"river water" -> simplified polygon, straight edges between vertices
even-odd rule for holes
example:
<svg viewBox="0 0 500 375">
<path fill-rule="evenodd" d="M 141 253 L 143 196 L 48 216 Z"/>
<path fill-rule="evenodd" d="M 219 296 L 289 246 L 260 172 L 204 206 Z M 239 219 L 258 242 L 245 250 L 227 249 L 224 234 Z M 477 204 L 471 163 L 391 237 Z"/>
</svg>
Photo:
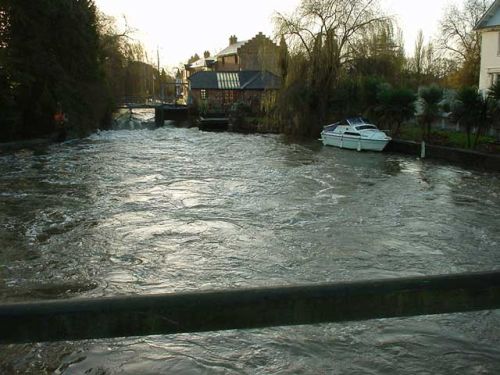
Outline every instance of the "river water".
<svg viewBox="0 0 500 375">
<path fill-rule="evenodd" d="M 388 153 L 357 152 L 323 147 L 319 142 L 299 143 L 287 142 L 282 136 L 200 132 L 195 128 L 178 128 L 168 125 L 163 128 L 105 131 L 83 139 L 34 150 L 21 150 L 0 156 L 0 302 L 163 293 L 185 291 L 301 284 L 493 270 L 500 269 L 500 175 Z M 500 374 L 500 310 L 471 313 L 267 329 L 44 344 L 0 346 L 0 373 L 117 374 Z"/>
</svg>

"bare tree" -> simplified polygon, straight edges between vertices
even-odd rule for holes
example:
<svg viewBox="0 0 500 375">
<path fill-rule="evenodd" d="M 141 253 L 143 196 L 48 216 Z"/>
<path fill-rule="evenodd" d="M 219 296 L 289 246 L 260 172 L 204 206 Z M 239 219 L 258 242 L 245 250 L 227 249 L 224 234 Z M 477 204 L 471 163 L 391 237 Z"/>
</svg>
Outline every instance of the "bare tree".
<svg viewBox="0 0 500 375">
<path fill-rule="evenodd" d="M 415 44 L 414 55 L 413 60 L 414 70 L 417 75 L 417 76 L 420 80 L 420 78 L 423 72 L 423 67 L 426 55 L 426 50 L 424 44 L 423 30 L 419 30 Z"/>
<path fill-rule="evenodd" d="M 462 6 L 452 5 L 447 9 L 440 23 L 441 37 L 439 40 L 439 46 L 454 60 L 458 63 L 462 70 L 461 84 L 477 84 L 480 56 L 480 34 L 473 30 L 483 15 L 491 4 L 491 0 L 465 0 Z"/>
<path fill-rule="evenodd" d="M 477 24 L 490 5 L 491 1 L 485 0 L 465 0 L 463 6 L 451 5 L 446 11 L 440 23 L 441 36 L 440 41 L 440 45 L 450 53 L 458 58 L 466 59 L 472 54 L 479 52 L 480 43 L 479 36 L 473 29 Z"/>
</svg>

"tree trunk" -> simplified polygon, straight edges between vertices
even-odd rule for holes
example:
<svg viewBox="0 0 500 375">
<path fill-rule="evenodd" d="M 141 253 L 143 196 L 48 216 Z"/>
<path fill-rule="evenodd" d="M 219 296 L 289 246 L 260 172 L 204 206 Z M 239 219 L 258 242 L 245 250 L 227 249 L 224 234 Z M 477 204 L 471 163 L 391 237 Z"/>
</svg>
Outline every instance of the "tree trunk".
<svg viewBox="0 0 500 375">
<path fill-rule="evenodd" d="M 400 130 L 401 122 L 397 121 L 399 122 L 396 122 L 396 127 L 393 134 L 394 134 L 395 137 L 398 137 L 399 135 Z"/>
<path fill-rule="evenodd" d="M 481 127 L 479 126 L 477 126 L 477 130 L 475 135 L 474 140 L 472 147 L 474 149 L 476 148 L 479 140 L 479 138 L 481 134 Z"/>
</svg>

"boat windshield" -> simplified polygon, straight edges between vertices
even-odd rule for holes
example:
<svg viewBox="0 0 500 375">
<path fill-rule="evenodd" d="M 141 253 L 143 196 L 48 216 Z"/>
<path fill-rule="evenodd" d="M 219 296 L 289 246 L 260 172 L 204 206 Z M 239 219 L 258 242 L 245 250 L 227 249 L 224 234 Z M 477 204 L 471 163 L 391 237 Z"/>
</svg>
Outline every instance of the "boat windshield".
<svg viewBox="0 0 500 375">
<path fill-rule="evenodd" d="M 334 123 L 336 124 L 332 124 L 324 127 L 324 131 L 326 132 L 333 131 L 337 128 L 338 124 L 339 123 Z"/>
<path fill-rule="evenodd" d="M 377 129 L 376 126 L 372 125 L 363 125 L 359 126 L 356 126 L 356 129 L 359 130 L 376 129 Z"/>
<path fill-rule="evenodd" d="M 349 125 L 353 126 L 367 124 L 368 122 L 362 117 L 355 117 L 351 118 L 348 118 L 346 119 Z"/>
</svg>

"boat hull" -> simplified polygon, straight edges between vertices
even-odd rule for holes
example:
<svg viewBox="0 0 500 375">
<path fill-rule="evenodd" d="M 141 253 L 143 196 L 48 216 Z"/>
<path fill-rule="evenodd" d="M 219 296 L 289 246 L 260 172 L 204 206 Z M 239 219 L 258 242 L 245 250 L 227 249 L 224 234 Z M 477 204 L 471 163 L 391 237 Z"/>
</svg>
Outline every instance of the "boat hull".
<svg viewBox="0 0 500 375">
<path fill-rule="evenodd" d="M 389 143 L 390 139 L 365 139 L 358 137 L 352 137 L 344 136 L 322 133 L 322 140 L 324 145 L 330 146 L 361 151 L 363 150 L 374 151 L 382 151 L 386 146 Z"/>
</svg>

